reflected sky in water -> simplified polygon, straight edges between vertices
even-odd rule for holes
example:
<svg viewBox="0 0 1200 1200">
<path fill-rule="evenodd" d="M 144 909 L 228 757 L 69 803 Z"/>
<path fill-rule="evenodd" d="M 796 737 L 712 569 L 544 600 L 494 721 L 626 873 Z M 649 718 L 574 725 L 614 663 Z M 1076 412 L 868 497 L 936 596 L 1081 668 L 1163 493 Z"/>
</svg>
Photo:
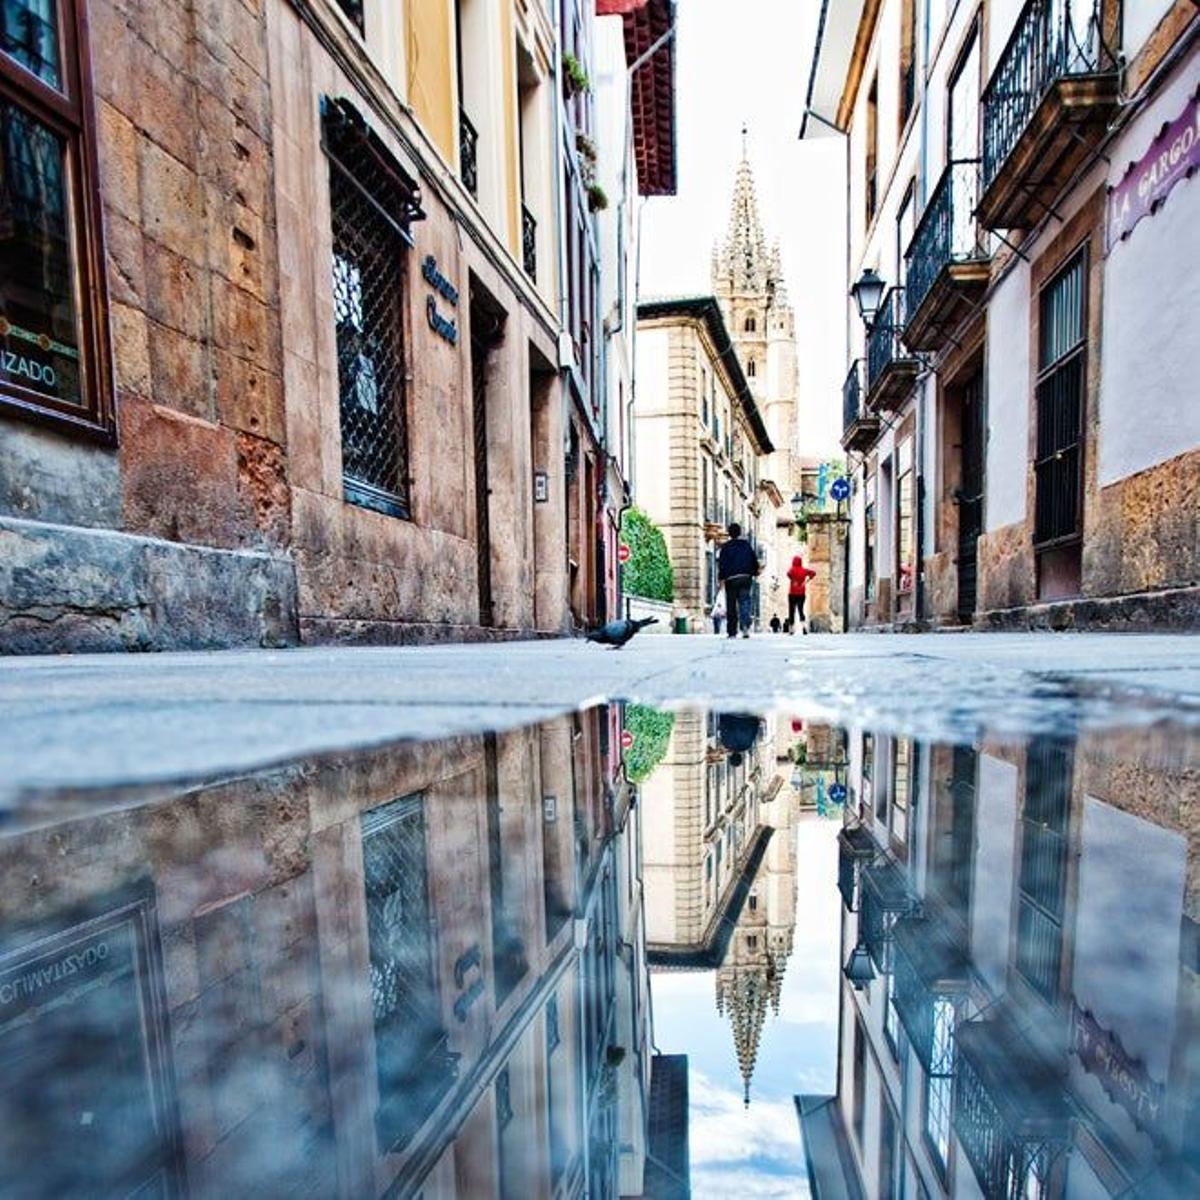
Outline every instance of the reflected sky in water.
<svg viewBox="0 0 1200 1200">
<path fill-rule="evenodd" d="M 668 713 L 615 705 L 513 732 L 322 757 L 171 793 L 38 795 L 0 826 L 0 1197 L 121 1196 L 723 1197 L 860 1196 L 1184 1197 L 1200 1194 L 1195 1123 L 1200 1114 L 1199 761 L 1194 737 L 1166 727 L 953 746 L 798 721 L 787 714 Z"/>
</svg>

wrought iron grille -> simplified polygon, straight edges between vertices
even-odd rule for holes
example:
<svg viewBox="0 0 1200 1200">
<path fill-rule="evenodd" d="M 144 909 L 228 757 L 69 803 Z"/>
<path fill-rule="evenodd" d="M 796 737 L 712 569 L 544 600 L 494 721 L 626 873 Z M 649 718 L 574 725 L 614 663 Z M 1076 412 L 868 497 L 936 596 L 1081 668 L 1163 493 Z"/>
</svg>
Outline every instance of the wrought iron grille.
<svg viewBox="0 0 1200 1200">
<path fill-rule="evenodd" d="M 459 120 L 460 176 L 464 184 L 473 196 L 478 197 L 478 133 L 465 111 L 460 106 Z"/>
<path fill-rule="evenodd" d="M 417 191 L 398 166 L 389 162 L 345 101 L 327 102 L 324 109 L 325 148 L 329 157 L 333 252 L 332 281 L 338 366 L 344 495 L 349 502 L 403 518 L 409 515 L 409 491 L 403 342 L 404 252 L 409 243 L 408 222 L 421 215 Z"/>
<path fill-rule="evenodd" d="M 1061 962 L 1068 848 L 1067 833 L 1072 775 L 1071 751 L 1068 745 L 1048 739 L 1039 739 L 1030 745 L 1027 757 L 1026 789 L 1022 819 L 1022 838 L 1019 892 L 1017 970 L 1048 1003 L 1057 999 Z"/>
<path fill-rule="evenodd" d="M 1042 292 L 1039 304 L 1039 375 L 1037 387 L 1037 433 L 1035 529 L 1035 544 L 1044 545 L 1079 535 L 1081 508 L 1081 463 L 1084 392 L 1086 381 L 1086 252 L 1081 252 Z"/>
<path fill-rule="evenodd" d="M 906 252 L 906 322 L 910 322 L 925 300 L 942 270 L 953 263 L 986 259 L 987 251 L 980 229 L 973 216 L 978 197 L 978 159 L 952 161 L 944 171 L 927 205 Z"/>
<path fill-rule="evenodd" d="M 1013 1137 L 1005 1127 L 1001 1111 L 968 1057 L 962 1057 L 958 1063 L 954 1110 L 954 1126 L 984 1194 L 990 1200 L 1024 1200 L 1042 1196 L 1050 1167 L 1059 1150 L 1058 1144 L 1050 1139 L 1029 1139 Z"/>
<path fill-rule="evenodd" d="M 864 868 L 862 872 L 860 896 L 862 925 L 864 942 L 879 973 L 891 972 L 892 967 L 892 931 L 897 919 L 912 910 L 912 899 L 906 888 L 903 874 L 894 863 L 886 862 Z"/>
<path fill-rule="evenodd" d="M 846 432 L 858 421 L 862 414 L 862 386 L 863 360 L 859 359 L 852 364 L 843 385 L 843 428 Z"/>
<path fill-rule="evenodd" d="M 890 366 L 908 357 L 901 340 L 904 317 L 904 288 L 894 287 L 886 294 L 869 333 L 867 347 L 867 389 L 869 394 Z"/>
<path fill-rule="evenodd" d="M 364 31 L 364 7 L 363 0 L 337 0 L 338 6 L 347 17 L 356 27 L 361 35 Z"/>
<path fill-rule="evenodd" d="M 1101 0 L 1028 0 L 983 94 L 983 187 L 990 186 L 1020 138 L 1049 88 L 1064 77 L 1108 72 L 1116 69 L 1116 58 L 1102 36 Z"/>
<path fill-rule="evenodd" d="M 364 883 L 380 1109 L 376 1117 L 380 1145 L 389 1151 L 405 1144 L 427 1119 L 456 1077 L 456 1057 L 447 1050 L 447 1038 L 440 1021 L 439 995 L 433 971 L 433 947 L 428 895 L 423 799 L 420 795 L 403 798 L 366 814 L 362 820 Z"/>
<path fill-rule="evenodd" d="M 523 266 L 529 277 L 536 282 L 537 276 L 537 221 L 527 207 L 522 204 L 522 238 Z"/>
</svg>

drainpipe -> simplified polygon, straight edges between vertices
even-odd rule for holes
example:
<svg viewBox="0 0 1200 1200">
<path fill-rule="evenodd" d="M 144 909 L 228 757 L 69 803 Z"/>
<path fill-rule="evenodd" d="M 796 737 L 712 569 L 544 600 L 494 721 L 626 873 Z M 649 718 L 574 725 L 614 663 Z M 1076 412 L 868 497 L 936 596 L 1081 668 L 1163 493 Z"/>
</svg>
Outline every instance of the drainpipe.
<svg viewBox="0 0 1200 1200">
<path fill-rule="evenodd" d="M 925 441 L 928 374 L 922 381 L 916 409 L 916 510 L 915 533 L 918 561 L 916 565 L 914 584 L 914 616 L 918 625 L 924 616 L 925 579 L 925 472 L 926 456 Z M 921 109 L 920 188 L 923 209 L 928 192 L 928 112 L 925 104 L 924 67 L 924 52 L 928 46 L 930 31 L 930 0 L 924 0 L 923 8 L 921 45 L 914 49 L 922 68 L 916 75 L 921 81 L 920 105 Z"/>
</svg>

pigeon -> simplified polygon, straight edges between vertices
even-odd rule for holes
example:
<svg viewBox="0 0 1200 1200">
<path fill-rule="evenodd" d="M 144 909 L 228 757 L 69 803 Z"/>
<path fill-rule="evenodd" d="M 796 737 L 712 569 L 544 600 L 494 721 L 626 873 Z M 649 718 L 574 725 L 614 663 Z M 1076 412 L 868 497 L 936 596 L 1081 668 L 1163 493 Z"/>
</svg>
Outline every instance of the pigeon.
<svg viewBox="0 0 1200 1200">
<path fill-rule="evenodd" d="M 625 645 L 638 631 L 647 626 L 659 622 L 657 617 L 649 617 L 640 620 L 622 619 L 610 622 L 589 633 L 586 640 L 619 649 Z"/>
</svg>

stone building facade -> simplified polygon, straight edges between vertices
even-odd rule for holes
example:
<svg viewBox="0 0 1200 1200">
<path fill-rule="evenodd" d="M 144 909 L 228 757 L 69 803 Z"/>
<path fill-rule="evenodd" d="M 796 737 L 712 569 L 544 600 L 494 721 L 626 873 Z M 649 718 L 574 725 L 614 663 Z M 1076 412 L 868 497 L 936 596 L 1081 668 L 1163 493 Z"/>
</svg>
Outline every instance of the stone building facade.
<svg viewBox="0 0 1200 1200">
<path fill-rule="evenodd" d="M 642 301 L 638 307 L 636 426 L 635 443 L 638 505 L 662 528 L 674 572 L 676 612 L 686 615 L 692 631 L 705 631 L 717 588 L 716 553 L 732 521 L 753 537 L 774 526 L 774 512 L 781 499 L 776 489 L 760 487 L 761 464 L 774 447 L 715 296 Z"/>
<path fill-rule="evenodd" d="M 885 285 L 867 287 L 867 326 L 848 303 L 850 363 L 843 394 L 844 446 L 854 455 L 851 560 L 851 625 L 885 626 L 1194 628 L 1200 618 L 1196 488 L 1200 432 L 1191 379 L 1196 339 L 1188 318 L 1198 299 L 1195 141 L 1199 17 L 1194 4 L 1174 0 L 998 3 L 970 6 L 886 1 L 839 5 L 822 32 L 810 83 L 805 136 L 840 134 L 848 143 L 849 288 L 860 278 Z"/>
<path fill-rule="evenodd" d="M 153 1186 L 160 1194 L 349 1197 L 422 1194 L 428 1197 L 642 1195 L 652 1061 L 636 812 L 609 751 L 620 714 L 598 711 L 495 737 L 469 737 L 290 764 L 238 780 L 149 796 L 94 794 L 82 812 L 66 796 L 37 796 L 0 837 L 0 864 L 12 884 L 0 902 L 0 1037 L 7 1066 L 0 1097 L 7 1182 L 23 1145 L 20 1185 L 30 1194 L 128 1193 Z M 61 1154 L 65 1126 L 78 1153 Z"/>
<path fill-rule="evenodd" d="M 616 608 L 615 531 L 631 468 L 607 394 L 607 356 L 628 357 L 600 310 L 602 265 L 597 210 L 586 163 L 599 103 L 627 112 L 630 86 L 650 89 L 631 123 L 620 122 L 613 220 L 627 220 L 633 195 L 674 188 L 673 137 L 673 47 L 666 41 L 631 84 L 621 62 L 672 6 L 659 0 L 628 14 L 576 0 L 547 6 L 460 0 L 384 4 L 379 0 L 220 0 L 200 6 L 141 6 L 118 0 L 21 1 L 23 32 L 1 56 L 12 175 L 0 392 L 0 650 L 30 651 L 411 640 L 562 633 Z M 594 74 L 598 42 L 618 64 L 605 89 L 576 89 L 564 82 L 564 53 Z"/>
</svg>

